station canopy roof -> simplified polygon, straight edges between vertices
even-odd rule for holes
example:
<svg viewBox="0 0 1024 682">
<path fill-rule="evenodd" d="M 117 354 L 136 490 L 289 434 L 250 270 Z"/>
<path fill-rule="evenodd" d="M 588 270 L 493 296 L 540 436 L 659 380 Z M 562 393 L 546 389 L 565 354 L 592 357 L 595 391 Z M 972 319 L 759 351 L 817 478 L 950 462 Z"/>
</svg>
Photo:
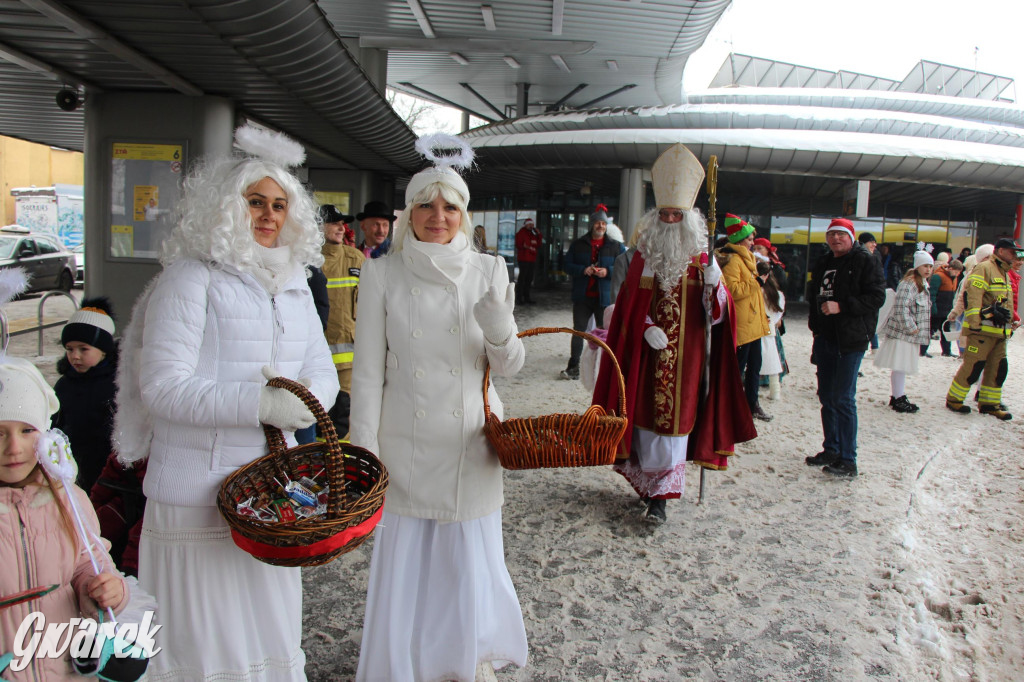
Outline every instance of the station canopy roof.
<svg viewBox="0 0 1024 682">
<path fill-rule="evenodd" d="M 474 177 L 470 187 L 487 191 L 580 190 L 613 196 L 618 193 L 620 168 L 649 168 L 658 155 L 677 142 L 685 143 L 703 162 L 716 155 L 720 167 L 719 182 L 724 191 L 747 197 L 840 199 L 849 180 L 872 180 L 871 201 L 1012 213 L 1024 188 L 1024 110 L 1007 98 L 1013 91 L 1013 80 L 994 76 L 971 80 L 955 67 L 931 68 L 923 61 L 901 82 L 848 72 L 834 72 L 730 54 L 707 90 L 685 94 L 682 103 L 648 107 L 619 107 L 545 113 L 488 125 L 464 134 L 477 150 L 483 172 Z"/>
<path fill-rule="evenodd" d="M 62 111 L 55 104 L 55 95 L 63 85 L 78 89 L 87 104 L 90 91 L 177 92 L 192 96 L 213 95 L 234 99 L 240 113 L 294 136 L 307 146 L 311 167 L 357 168 L 404 176 L 423 164 L 413 147 L 414 135 L 386 101 L 380 61 L 386 53 L 387 85 L 474 111 L 493 121 L 509 115 L 516 100 L 517 82 L 528 82 L 530 106 L 632 105 L 682 101 L 681 75 L 687 58 L 702 43 L 731 0 L 511 0 L 472 2 L 461 0 L 214 0 L 119 2 L 99 0 L 0 0 L 0 134 L 79 151 L 84 141 L 84 110 Z"/>
</svg>

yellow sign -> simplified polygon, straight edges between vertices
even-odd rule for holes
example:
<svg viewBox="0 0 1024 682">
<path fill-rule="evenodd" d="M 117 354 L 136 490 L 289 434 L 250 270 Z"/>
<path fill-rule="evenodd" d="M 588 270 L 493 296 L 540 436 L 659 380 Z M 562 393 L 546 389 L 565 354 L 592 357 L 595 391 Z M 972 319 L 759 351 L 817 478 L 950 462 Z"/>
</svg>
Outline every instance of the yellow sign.
<svg viewBox="0 0 1024 682">
<path fill-rule="evenodd" d="M 133 225 L 111 225 L 111 255 L 115 257 L 132 257 L 134 254 L 133 237 Z"/>
<path fill-rule="evenodd" d="M 114 143 L 112 153 L 114 159 L 161 161 L 181 161 L 183 157 L 182 147 L 178 145 L 139 144 Z"/>
<path fill-rule="evenodd" d="M 337 192 L 316 191 L 313 195 L 320 205 L 325 205 L 329 204 L 334 205 L 339 212 L 343 214 L 349 214 L 350 198 L 350 193 L 346 192 Z"/>
</svg>

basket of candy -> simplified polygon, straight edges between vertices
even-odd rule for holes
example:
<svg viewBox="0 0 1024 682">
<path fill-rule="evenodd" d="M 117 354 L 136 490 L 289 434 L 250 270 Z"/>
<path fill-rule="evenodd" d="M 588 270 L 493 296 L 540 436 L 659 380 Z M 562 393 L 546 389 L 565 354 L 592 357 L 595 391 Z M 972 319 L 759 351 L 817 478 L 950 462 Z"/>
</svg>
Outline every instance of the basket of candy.
<svg viewBox="0 0 1024 682">
<path fill-rule="evenodd" d="M 236 470 L 222 484 L 217 501 L 220 512 L 229 526 L 235 544 L 264 563 L 288 567 L 321 565 L 359 546 L 373 531 L 380 517 L 389 476 L 383 464 L 367 450 L 340 442 L 332 422 L 316 398 L 300 383 L 278 376 L 268 382 L 269 386 L 287 389 L 299 397 L 314 414 L 323 441 L 287 448 L 282 432 L 274 427 L 264 424 L 269 454 Z"/>
<path fill-rule="evenodd" d="M 483 385 L 485 420 L 484 431 L 488 440 L 495 449 L 503 467 L 510 470 L 527 469 L 610 465 L 614 463 L 617 448 L 627 428 L 624 379 L 617 360 L 609 347 L 596 336 L 568 328 L 549 328 L 537 327 L 518 333 L 520 338 L 552 333 L 568 333 L 594 342 L 600 346 L 611 360 L 619 382 L 619 415 L 608 414 L 601 405 L 592 405 L 582 414 L 559 414 L 501 420 L 490 411 L 488 398 L 489 384 L 489 367 L 485 372 Z"/>
</svg>

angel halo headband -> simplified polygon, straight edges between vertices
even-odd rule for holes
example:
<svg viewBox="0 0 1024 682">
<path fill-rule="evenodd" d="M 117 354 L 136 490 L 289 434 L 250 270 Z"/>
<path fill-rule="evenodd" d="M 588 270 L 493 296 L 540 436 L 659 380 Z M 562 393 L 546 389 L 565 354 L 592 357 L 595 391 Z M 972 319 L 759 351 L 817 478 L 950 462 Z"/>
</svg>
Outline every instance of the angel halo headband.
<svg viewBox="0 0 1024 682">
<path fill-rule="evenodd" d="M 458 137 L 442 133 L 435 133 L 420 137 L 415 145 L 418 152 L 433 163 L 433 167 L 425 169 L 412 177 L 405 193 L 406 205 L 410 204 L 415 196 L 424 188 L 434 183 L 442 183 L 459 193 L 466 205 L 469 201 L 469 190 L 465 182 L 455 169 L 466 170 L 473 165 L 474 151 L 466 141 Z M 441 150 L 455 150 L 455 153 L 441 153 Z"/>
<path fill-rule="evenodd" d="M 275 132 L 249 124 L 236 128 L 234 136 L 236 146 L 250 156 L 272 162 L 289 169 L 299 166 L 305 161 L 306 153 L 302 145 L 280 132 Z"/>
</svg>

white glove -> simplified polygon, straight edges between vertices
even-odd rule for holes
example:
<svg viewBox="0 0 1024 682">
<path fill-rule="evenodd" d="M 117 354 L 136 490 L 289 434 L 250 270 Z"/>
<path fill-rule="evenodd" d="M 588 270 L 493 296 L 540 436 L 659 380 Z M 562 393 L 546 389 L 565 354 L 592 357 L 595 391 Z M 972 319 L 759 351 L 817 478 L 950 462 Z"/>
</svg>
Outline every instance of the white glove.
<svg viewBox="0 0 1024 682">
<path fill-rule="evenodd" d="M 664 330 L 657 326 L 650 326 L 644 333 L 644 338 L 650 347 L 656 350 L 660 350 L 666 348 L 668 344 L 668 338 Z"/>
<path fill-rule="evenodd" d="M 492 286 L 476 303 L 473 308 L 474 317 L 481 328 L 487 341 L 494 345 L 500 346 L 505 344 L 511 336 L 514 330 L 513 314 L 515 297 L 515 285 L 510 283 L 504 293 L 504 298 L 496 286 Z"/>
<path fill-rule="evenodd" d="M 722 271 L 713 253 L 710 255 L 708 264 L 705 266 L 703 271 L 705 284 L 714 287 L 721 281 Z"/>
<path fill-rule="evenodd" d="M 285 389 L 266 386 L 260 388 L 258 412 L 258 418 L 260 422 L 276 427 L 284 431 L 294 431 L 311 426 L 316 420 L 312 413 L 298 397 Z M 269 366 L 263 366 L 262 372 L 267 380 L 282 376 Z M 308 388 L 311 384 L 310 380 L 305 378 L 297 380 Z"/>
</svg>

